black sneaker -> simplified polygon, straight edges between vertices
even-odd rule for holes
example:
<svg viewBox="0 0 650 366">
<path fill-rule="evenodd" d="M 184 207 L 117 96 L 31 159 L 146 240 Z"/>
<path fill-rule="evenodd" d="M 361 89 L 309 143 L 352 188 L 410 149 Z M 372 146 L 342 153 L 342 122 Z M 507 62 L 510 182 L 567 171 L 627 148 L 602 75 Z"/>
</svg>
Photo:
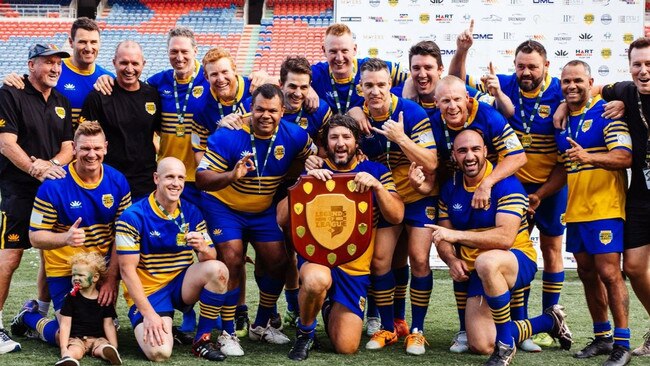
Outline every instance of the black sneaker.
<svg viewBox="0 0 650 366">
<path fill-rule="evenodd" d="M 31 299 L 26 301 L 21 309 L 17 315 L 13 318 L 10 326 L 12 335 L 17 336 L 26 336 L 29 329 L 25 324 L 23 320 L 25 314 L 38 312 L 38 304 L 36 300 Z"/>
<path fill-rule="evenodd" d="M 514 357 L 516 353 L 516 347 L 511 347 L 498 341 L 492 354 L 484 366 L 508 366 Z"/>
<path fill-rule="evenodd" d="M 79 366 L 80 364 L 77 360 L 69 356 L 65 356 L 57 361 L 54 365 L 57 366 Z"/>
<path fill-rule="evenodd" d="M 308 334 L 303 333 L 298 330 L 297 333 L 297 337 L 292 348 L 291 349 L 288 354 L 288 358 L 292 360 L 298 361 L 302 361 L 308 358 L 309 351 L 312 347 L 314 343 L 314 339 Z"/>
<path fill-rule="evenodd" d="M 178 327 L 173 325 L 172 329 L 172 333 L 174 341 L 174 343 L 181 345 L 192 345 L 194 342 L 194 337 L 189 333 L 184 332 L 180 331 Z"/>
<path fill-rule="evenodd" d="M 575 358 L 583 359 L 593 357 L 599 355 L 610 354 L 613 348 L 613 337 L 609 336 L 610 337 L 597 337 L 587 344 L 587 346 L 580 351 L 574 354 Z"/>
<path fill-rule="evenodd" d="M 226 359 L 226 355 L 214 344 L 211 342 L 209 333 L 204 333 L 200 339 L 195 342 L 192 346 L 192 352 L 195 356 L 203 358 L 212 361 L 222 361 Z"/>
<path fill-rule="evenodd" d="M 550 315 L 553 319 L 553 328 L 549 333 L 553 338 L 558 340 L 561 348 L 565 350 L 570 350 L 572 343 L 572 334 L 567 325 L 565 319 L 566 315 L 563 310 L 564 310 L 563 305 L 555 304 L 544 311 L 545 314 Z"/>
<path fill-rule="evenodd" d="M 613 345 L 613 349 L 608 358 L 603 364 L 603 366 L 622 366 L 626 365 L 630 362 L 632 355 L 630 349 L 620 345 Z"/>
<path fill-rule="evenodd" d="M 276 312 L 276 313 L 271 316 L 269 322 L 270 325 L 274 328 L 278 330 L 282 330 L 283 328 L 283 323 L 282 318 L 280 314 Z"/>
<path fill-rule="evenodd" d="M 250 322 L 247 311 L 243 311 L 241 312 L 236 312 L 235 317 L 235 334 L 240 338 L 244 338 L 248 335 L 248 331 L 250 326 Z"/>
</svg>

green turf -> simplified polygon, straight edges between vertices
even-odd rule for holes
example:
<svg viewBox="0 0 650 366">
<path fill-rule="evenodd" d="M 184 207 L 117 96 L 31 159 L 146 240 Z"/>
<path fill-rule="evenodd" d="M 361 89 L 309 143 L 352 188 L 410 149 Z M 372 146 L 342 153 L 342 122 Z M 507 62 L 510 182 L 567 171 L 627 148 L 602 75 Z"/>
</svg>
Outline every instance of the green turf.
<svg viewBox="0 0 650 366">
<path fill-rule="evenodd" d="M 334 355 L 321 326 L 318 335 L 323 347 L 322 351 L 312 351 L 308 360 L 303 364 L 326 365 L 397 365 L 421 363 L 428 365 L 480 365 L 488 358 L 484 356 L 451 354 L 447 350 L 457 328 L 457 318 L 451 282 L 446 271 L 435 271 L 434 289 L 427 318 L 425 335 L 429 343 L 426 354 L 420 357 L 408 356 L 401 345 L 394 345 L 384 350 L 372 352 L 362 349 L 368 337 L 363 336 L 360 353 L 352 356 Z M 585 303 L 582 287 L 574 271 L 568 271 L 561 301 L 567 308 L 569 325 L 574 335 L 574 350 L 581 348 L 592 337 L 591 323 Z M 10 293 L 4 312 L 4 322 L 8 329 L 12 317 L 18 310 L 25 299 L 35 296 L 35 283 L 37 264 L 37 254 L 31 249 L 25 253 L 21 266 L 14 276 Z M 270 345 L 255 343 L 243 338 L 242 345 L 246 353 L 244 357 L 226 359 L 225 363 L 244 365 L 279 365 L 295 363 L 285 357 L 291 345 Z M 0 365 L 22 366 L 33 365 L 53 365 L 59 357 L 58 349 L 33 340 L 16 339 L 22 343 L 23 351 L 0 356 Z M 570 354 L 555 346 L 537 354 L 526 354 L 522 351 L 518 352 L 514 363 L 518 365 L 600 365 L 606 357 L 602 356 L 594 360 L 580 361 L 572 358 Z M 118 313 L 122 327 L 119 333 L 119 347 L 125 365 L 150 365 L 139 352 L 126 315 L 126 304 L 121 296 L 118 302 Z M 630 322 L 632 333 L 632 347 L 640 345 L 642 335 L 648 330 L 648 319 L 642 307 L 630 289 Z M 208 364 L 208 362 L 192 356 L 188 347 L 175 347 L 173 358 L 165 364 L 174 365 Z M 529 312 L 531 316 L 541 312 L 541 272 L 532 286 Z M 248 305 L 254 310 L 257 304 L 257 290 L 251 274 L 252 266 L 248 265 Z M 82 365 L 103 365 L 102 361 L 87 357 L 82 361 Z M 634 358 L 633 365 L 650 364 L 650 359 Z M 294 329 L 288 329 L 286 333 L 293 339 Z M 282 296 L 279 307 L 282 311 L 285 307 Z"/>
</svg>

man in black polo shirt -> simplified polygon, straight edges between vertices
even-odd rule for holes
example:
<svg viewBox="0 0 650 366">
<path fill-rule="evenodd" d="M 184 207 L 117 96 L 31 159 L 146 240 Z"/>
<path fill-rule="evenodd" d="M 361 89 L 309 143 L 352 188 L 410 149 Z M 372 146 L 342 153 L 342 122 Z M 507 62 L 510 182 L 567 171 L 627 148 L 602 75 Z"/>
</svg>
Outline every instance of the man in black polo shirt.
<svg viewBox="0 0 650 366">
<path fill-rule="evenodd" d="M 30 247 L 28 232 L 31 210 L 38 187 L 43 179 L 54 179 L 65 176 L 60 164 L 67 164 L 72 158 L 72 127 L 70 106 L 68 100 L 54 89 L 61 74 L 61 59 L 70 55 L 51 45 L 36 44 L 30 48 L 28 66 L 29 74 L 24 77 L 25 88 L 21 90 L 6 85 L 0 88 L 0 197 L 0 295 L 0 354 L 20 350 L 20 344 L 10 339 L 4 329 L 2 321 L 2 310 L 7 297 L 12 276 L 19 264 L 24 250 Z M 46 285 L 39 282 L 39 298 Z"/>
<path fill-rule="evenodd" d="M 156 167 L 156 149 L 153 142 L 154 133 L 161 130 L 160 100 L 156 89 L 139 80 L 145 61 L 140 45 L 133 41 L 124 41 L 117 45 L 113 62 L 116 72 L 116 84 L 111 95 L 105 95 L 93 90 L 85 100 L 79 119 L 80 124 L 87 120 L 98 120 L 105 132 L 110 148 L 104 162 L 117 169 L 125 175 L 130 186 L 133 202 L 136 202 L 151 193 L 155 188 L 152 177 Z"/>
</svg>

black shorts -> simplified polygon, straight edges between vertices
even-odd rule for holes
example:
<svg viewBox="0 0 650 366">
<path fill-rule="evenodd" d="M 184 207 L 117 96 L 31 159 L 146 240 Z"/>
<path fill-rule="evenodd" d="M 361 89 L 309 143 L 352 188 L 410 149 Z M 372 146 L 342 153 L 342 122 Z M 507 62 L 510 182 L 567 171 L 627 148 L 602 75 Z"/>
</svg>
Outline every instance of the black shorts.
<svg viewBox="0 0 650 366">
<path fill-rule="evenodd" d="M 626 205 L 626 219 L 624 229 L 624 249 L 631 249 L 641 247 L 650 244 L 650 202 L 635 202 L 634 206 Z"/>
<path fill-rule="evenodd" d="M 31 247 L 29 236 L 29 231 L 30 219 L 36 192 L 32 195 L 23 194 L 19 195 L 13 194 L 4 194 L 3 191 L 0 204 L 0 214 L 2 221 L 0 225 L 0 249 L 27 249 Z"/>
</svg>

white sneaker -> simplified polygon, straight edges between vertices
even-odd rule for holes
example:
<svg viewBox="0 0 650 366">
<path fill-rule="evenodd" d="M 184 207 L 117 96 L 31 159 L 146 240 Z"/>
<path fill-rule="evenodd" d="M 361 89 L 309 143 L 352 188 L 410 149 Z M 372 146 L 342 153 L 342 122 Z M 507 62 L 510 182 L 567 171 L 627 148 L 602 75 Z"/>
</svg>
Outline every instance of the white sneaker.
<svg viewBox="0 0 650 366">
<path fill-rule="evenodd" d="M 540 346 L 534 343 L 532 339 L 528 338 L 520 343 L 517 347 L 522 350 L 526 352 L 530 352 L 534 353 L 541 352 L 542 350 Z"/>
<path fill-rule="evenodd" d="M 457 332 L 453 340 L 453 342 L 449 349 L 451 351 L 449 352 L 458 353 L 465 353 L 469 351 L 468 343 L 467 339 L 467 335 L 465 331 L 461 331 Z"/>
<path fill-rule="evenodd" d="M 221 335 L 218 337 L 217 342 L 220 347 L 221 352 L 227 356 L 243 356 L 244 352 L 239 342 L 239 338 L 234 334 L 229 334 L 224 330 Z"/>
<path fill-rule="evenodd" d="M 250 339 L 254 341 L 261 341 L 272 344 L 286 344 L 292 341 L 283 333 L 279 330 L 269 325 L 265 328 L 258 326 L 254 328 L 251 326 L 248 333 Z"/>
<path fill-rule="evenodd" d="M 18 351 L 22 350 L 21 349 L 21 345 L 17 342 L 11 339 L 7 333 L 5 329 L 0 329 L 0 354 L 8 353 Z"/>
<path fill-rule="evenodd" d="M 412 333 L 406 336 L 405 343 L 406 353 L 412 355 L 423 355 L 425 352 L 425 344 L 429 345 L 428 343 L 422 333 L 423 332 L 415 328 Z"/>
<path fill-rule="evenodd" d="M 377 332 L 382 329 L 381 328 L 381 323 L 380 318 L 376 317 L 367 317 L 366 326 L 366 332 L 367 336 L 371 337 Z"/>
</svg>

